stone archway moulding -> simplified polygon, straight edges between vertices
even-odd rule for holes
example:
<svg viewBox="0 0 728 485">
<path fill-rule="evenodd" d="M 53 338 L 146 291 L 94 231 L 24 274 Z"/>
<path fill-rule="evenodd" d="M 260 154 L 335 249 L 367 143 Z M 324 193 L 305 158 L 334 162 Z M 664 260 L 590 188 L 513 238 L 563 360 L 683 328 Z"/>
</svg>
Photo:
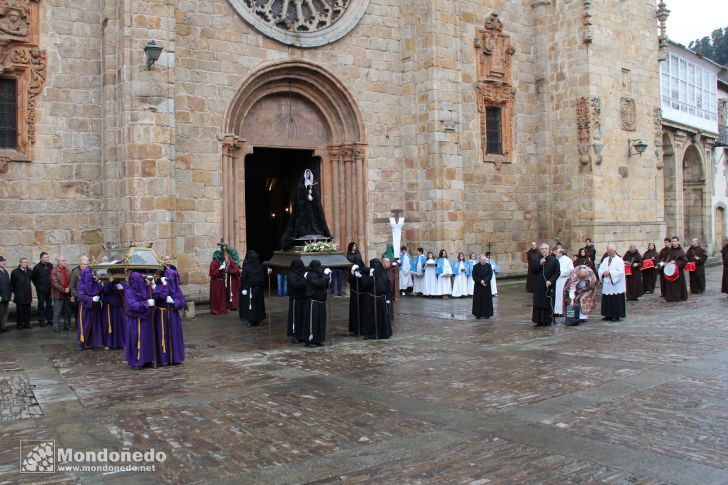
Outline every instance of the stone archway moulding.
<svg viewBox="0 0 728 485">
<path fill-rule="evenodd" d="M 367 248 L 366 225 L 366 150 L 364 125 L 360 113 L 347 89 L 330 73 L 319 66 L 303 61 L 288 61 L 263 66 L 251 75 L 238 90 L 228 108 L 223 123 L 223 134 L 217 136 L 222 145 L 223 199 L 223 236 L 238 248 L 245 248 L 245 241 L 244 166 L 245 157 L 256 147 L 312 149 L 314 156 L 321 158 L 321 184 L 324 209 L 336 242 L 341 248 L 350 240 L 357 241 L 360 247 Z M 318 146 L 283 138 L 267 140 L 246 140 L 246 119 L 256 105 L 264 99 L 278 95 L 294 96 L 303 100 L 316 110 L 328 133 L 328 142 Z"/>
</svg>

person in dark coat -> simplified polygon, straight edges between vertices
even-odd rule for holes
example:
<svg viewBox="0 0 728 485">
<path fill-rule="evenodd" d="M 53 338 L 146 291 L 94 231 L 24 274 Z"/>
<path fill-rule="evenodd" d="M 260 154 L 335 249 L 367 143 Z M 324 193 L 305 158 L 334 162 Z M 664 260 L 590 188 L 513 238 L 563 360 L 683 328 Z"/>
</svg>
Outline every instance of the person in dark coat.
<svg viewBox="0 0 728 485">
<path fill-rule="evenodd" d="M 693 238 L 691 242 L 691 245 L 686 252 L 687 261 L 695 263 L 696 269 L 689 272 L 690 288 L 690 293 L 704 293 L 706 285 L 705 272 L 705 264 L 708 258 L 707 251 L 701 247 L 699 239 Z"/>
<path fill-rule="evenodd" d="M 585 239 L 585 243 L 584 250 L 585 248 L 587 254 L 591 259 L 593 264 L 595 264 L 596 253 L 597 253 L 592 241 L 590 237 Z"/>
<path fill-rule="evenodd" d="M 671 281 L 665 280 L 665 294 L 664 296 L 666 301 L 686 301 L 688 298 L 687 283 L 684 268 L 687 262 L 687 258 L 685 253 L 680 244 L 680 239 L 676 236 L 671 239 L 671 247 L 668 253 L 666 262 L 675 262 L 678 268 L 679 276 L 675 281 Z"/>
<path fill-rule="evenodd" d="M 533 260 L 529 270 L 535 274 L 533 302 L 532 322 L 539 326 L 547 326 L 553 324 L 553 308 L 555 300 L 555 289 L 556 283 L 560 275 L 560 265 L 558 259 L 550 253 L 549 244 L 543 243 L 538 247 L 542 258 L 539 260 Z"/>
<path fill-rule="evenodd" d="M 325 340 L 326 334 L 326 303 L 331 270 L 327 268 L 322 269 L 320 260 L 312 260 L 310 264 L 309 269 L 304 275 L 306 282 L 306 301 L 304 311 L 304 316 L 303 335 L 306 347 L 313 347 L 322 346 Z"/>
<path fill-rule="evenodd" d="M 387 339 L 391 337 L 392 331 L 389 306 L 390 308 L 392 300 L 392 288 L 389 274 L 380 259 L 371 259 L 369 273 L 364 273 L 361 278 L 362 282 L 360 286 L 365 293 L 363 302 L 362 321 L 362 331 L 365 339 Z"/>
<path fill-rule="evenodd" d="M 7 320 L 9 312 L 9 306 L 11 295 L 11 290 L 10 275 L 6 269 L 6 260 L 4 256 L 0 256 L 0 332 L 4 332 L 8 331 L 7 326 Z"/>
<path fill-rule="evenodd" d="M 643 261 L 643 267 L 645 261 L 649 260 L 653 261 L 654 267 L 652 268 L 647 268 L 642 270 L 643 292 L 646 293 L 653 293 L 656 285 L 657 272 L 657 268 L 659 264 L 659 256 L 654 243 L 649 243 L 647 251 L 642 255 Z"/>
<path fill-rule="evenodd" d="M 484 318 L 487 319 L 494 315 L 492 293 L 490 286 L 493 270 L 485 255 L 481 253 L 479 263 L 475 264 L 472 271 L 472 278 L 475 282 L 472 309 L 472 314 L 478 319 Z"/>
<path fill-rule="evenodd" d="M 585 266 L 589 267 L 592 271 L 596 273 L 596 268 L 593 260 L 590 255 L 589 251 L 585 248 L 580 248 L 577 254 L 574 258 L 574 267 L 581 266 Z"/>
<path fill-rule="evenodd" d="M 361 330 L 363 295 L 360 287 L 360 278 L 355 275 L 356 271 L 363 273 L 369 270 L 365 268 L 361 253 L 358 250 L 358 245 L 354 242 L 350 242 L 348 246 L 346 255 L 347 259 L 352 265 L 350 272 L 347 273 L 347 279 L 349 283 L 350 290 L 349 311 L 349 322 L 348 329 L 350 335 L 359 335 Z"/>
<path fill-rule="evenodd" d="M 31 315 L 32 292 L 31 283 L 31 271 L 28 267 L 28 262 L 27 258 L 20 258 L 19 267 L 12 271 L 10 279 L 11 287 L 14 298 L 13 300 L 16 305 L 16 320 L 18 329 L 30 329 L 31 325 L 30 321 Z"/>
<path fill-rule="evenodd" d="M 539 250 L 536 243 L 532 241 L 531 247 L 525 254 L 526 261 L 528 268 L 526 284 L 526 291 L 532 294 L 534 290 L 535 274 L 530 271 L 531 266 L 533 261 L 539 261 L 541 257 Z"/>
<path fill-rule="evenodd" d="M 40 253 L 40 261 L 33 268 L 31 275 L 31 279 L 36 289 L 36 293 L 38 306 L 37 315 L 39 326 L 44 327 L 48 324 L 52 324 L 53 320 L 53 314 L 51 292 L 51 281 L 50 279 L 53 266 L 50 262 L 50 258 L 47 252 Z"/>
<path fill-rule="evenodd" d="M 721 293 L 728 293 L 728 242 L 726 242 L 721 251 L 722 260 L 723 264 L 723 270 L 721 288 Z"/>
<path fill-rule="evenodd" d="M 305 266 L 303 262 L 300 258 L 296 258 L 291 263 L 287 274 L 289 305 L 287 328 L 287 334 L 293 342 L 303 342 L 303 330 L 304 314 L 306 298 L 306 279 L 303 277 L 306 272 Z"/>
<path fill-rule="evenodd" d="M 259 259 L 258 253 L 250 249 L 246 254 L 243 264 L 241 276 L 241 295 L 239 313 L 240 319 L 248 322 L 248 327 L 259 325 L 266 318 L 266 314 L 264 296 L 265 270 Z"/>
<path fill-rule="evenodd" d="M 658 256 L 659 264 L 660 268 L 658 269 L 659 273 L 660 281 L 660 289 L 661 297 L 664 298 L 665 294 L 666 281 L 663 273 L 661 268 L 668 260 L 669 254 L 671 247 L 671 238 L 664 238 L 664 246 L 659 252 Z"/>
<path fill-rule="evenodd" d="M 626 275 L 626 301 L 638 301 L 639 297 L 642 296 L 642 279 L 640 270 L 642 261 L 642 256 L 633 243 L 622 258 L 626 267 L 628 264 L 631 269 L 631 275 Z"/>
</svg>

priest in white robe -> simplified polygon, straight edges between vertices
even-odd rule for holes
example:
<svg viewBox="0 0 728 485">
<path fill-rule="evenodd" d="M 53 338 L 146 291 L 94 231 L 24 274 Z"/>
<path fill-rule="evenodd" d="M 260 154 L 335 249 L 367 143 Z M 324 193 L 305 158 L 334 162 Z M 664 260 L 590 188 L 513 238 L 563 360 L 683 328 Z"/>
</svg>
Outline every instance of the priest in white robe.
<svg viewBox="0 0 728 485">
<path fill-rule="evenodd" d="M 554 316 L 563 316 L 564 312 L 564 301 L 563 292 L 565 284 L 569 278 L 574 267 L 573 262 L 566 254 L 565 249 L 558 249 L 556 254 L 560 267 L 560 276 L 557 281 L 556 286 L 556 297 L 554 305 Z"/>
<path fill-rule="evenodd" d="M 607 248 L 607 254 L 599 266 L 597 274 L 602 284 L 602 292 L 601 313 L 604 320 L 620 321 L 618 319 L 626 317 L 626 290 L 624 266 L 623 259 L 617 254 L 615 245 L 609 244 Z"/>
</svg>

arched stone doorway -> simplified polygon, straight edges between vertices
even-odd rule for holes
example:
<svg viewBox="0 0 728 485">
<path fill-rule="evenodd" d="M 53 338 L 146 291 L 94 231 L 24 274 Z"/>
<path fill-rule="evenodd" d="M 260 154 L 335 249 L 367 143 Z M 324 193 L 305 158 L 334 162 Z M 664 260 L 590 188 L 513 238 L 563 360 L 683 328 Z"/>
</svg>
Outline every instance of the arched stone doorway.
<svg viewBox="0 0 728 485">
<path fill-rule="evenodd" d="M 663 171 L 664 211 L 664 218 L 666 225 L 667 235 L 673 236 L 678 233 L 678 209 L 677 168 L 675 162 L 675 157 L 673 144 L 671 138 L 667 133 L 663 133 L 662 143 L 663 157 Z"/>
<path fill-rule="evenodd" d="M 714 222 L 714 232 L 715 249 L 719 252 L 722 248 L 724 244 L 725 239 L 728 235 L 726 232 L 726 218 L 725 208 L 721 206 L 715 207 Z"/>
<path fill-rule="evenodd" d="M 229 106 L 224 123 L 225 135 L 219 136 L 222 143 L 223 189 L 223 236 L 239 248 L 247 248 L 245 198 L 246 162 L 268 165 L 268 160 L 261 154 L 266 153 L 270 156 L 295 158 L 299 162 L 290 169 L 295 172 L 308 163 L 317 165 L 320 176 L 322 200 L 330 229 L 340 248 L 350 240 L 358 241 L 360 247 L 367 247 L 366 228 L 366 150 L 364 126 L 359 112 L 348 90 L 330 73 L 318 66 L 302 61 L 293 61 L 273 64 L 259 69 L 240 88 Z"/>
<path fill-rule="evenodd" d="M 704 244 L 707 241 L 705 235 L 706 198 L 704 189 L 705 185 L 705 177 L 702 160 L 699 149 L 695 145 L 691 144 L 686 148 L 683 158 L 683 216 L 684 220 L 683 225 L 684 231 L 683 236 L 686 244 L 689 239 L 696 237 L 700 239 Z"/>
</svg>

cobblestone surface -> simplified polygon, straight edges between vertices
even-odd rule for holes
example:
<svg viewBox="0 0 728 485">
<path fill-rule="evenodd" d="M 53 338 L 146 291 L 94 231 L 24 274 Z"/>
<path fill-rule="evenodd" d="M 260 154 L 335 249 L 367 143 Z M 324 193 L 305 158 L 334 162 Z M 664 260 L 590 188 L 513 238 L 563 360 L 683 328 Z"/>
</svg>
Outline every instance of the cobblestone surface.
<svg viewBox="0 0 728 485">
<path fill-rule="evenodd" d="M 469 317 L 470 300 L 403 298 L 397 305 L 394 337 L 387 341 L 366 341 L 346 336 L 347 300 L 332 300 L 333 345 L 311 350 L 290 343 L 284 334 L 284 298 L 268 302 L 274 313 L 270 327 L 246 328 L 234 314 L 216 317 L 205 315 L 184 323 L 187 359 L 183 365 L 134 371 L 125 366 L 121 351 L 77 351 L 71 335 L 38 328 L 0 336 L 0 385 L 2 408 L 0 423 L 0 484 L 34 480 L 38 483 L 262 483 L 540 483 L 679 484 L 728 483 L 728 300 L 716 291 L 720 274 L 714 269 L 708 269 L 708 291 L 683 303 L 667 304 L 654 294 L 628 305 L 628 319 L 613 324 L 594 316 L 584 326 L 536 328 L 530 324 L 530 297 L 520 284 L 500 283 L 495 319 L 480 322 Z M 32 478 L 19 474 L 19 440 L 52 439 L 60 446 L 81 450 L 155 449 L 167 453 L 167 460 L 148 473 L 121 472 L 104 475 L 85 471 Z"/>
</svg>

